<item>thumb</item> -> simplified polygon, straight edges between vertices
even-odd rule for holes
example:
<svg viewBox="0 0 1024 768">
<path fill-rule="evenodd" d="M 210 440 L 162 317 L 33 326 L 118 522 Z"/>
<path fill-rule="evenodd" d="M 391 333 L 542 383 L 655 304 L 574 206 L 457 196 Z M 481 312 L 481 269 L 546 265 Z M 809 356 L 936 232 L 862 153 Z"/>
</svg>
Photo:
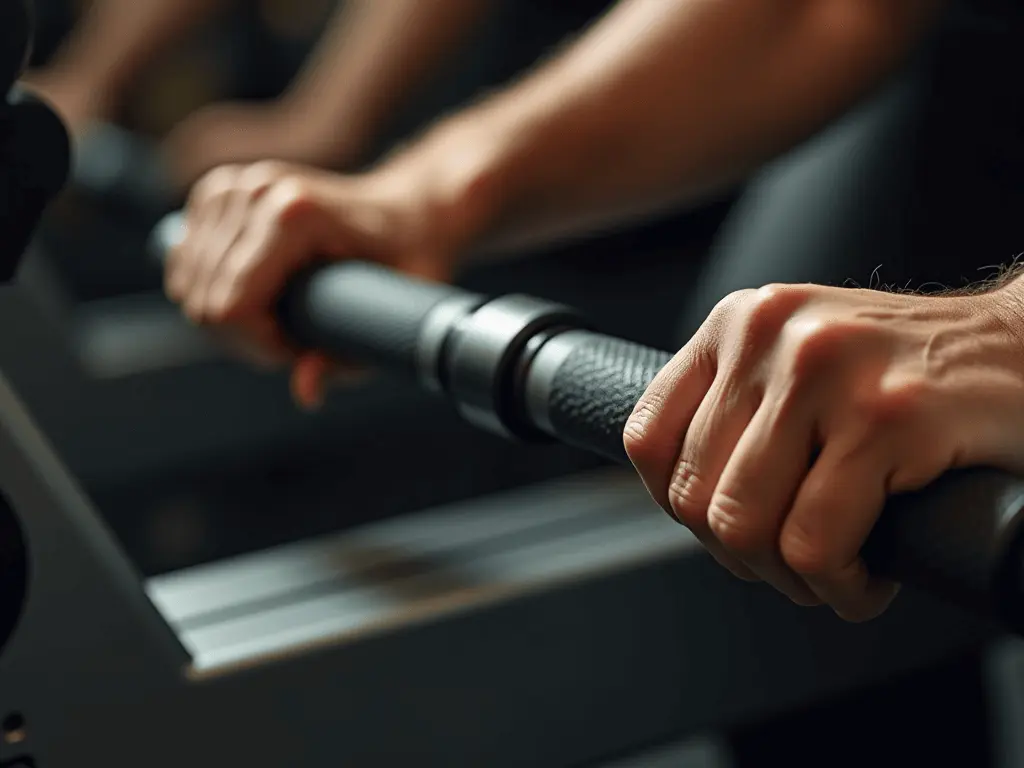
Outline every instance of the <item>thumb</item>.
<svg viewBox="0 0 1024 768">
<path fill-rule="evenodd" d="M 317 410 L 323 403 L 327 376 L 335 365 L 325 356 L 318 353 L 307 353 L 299 357 L 294 364 L 291 379 L 291 386 L 292 396 L 301 408 L 308 410 Z"/>
<path fill-rule="evenodd" d="M 326 391 L 332 385 L 357 383 L 363 380 L 367 374 L 367 370 L 335 361 L 319 352 L 304 353 L 294 364 L 291 379 L 292 396 L 300 407 L 309 410 L 316 410 L 322 405 Z"/>
</svg>

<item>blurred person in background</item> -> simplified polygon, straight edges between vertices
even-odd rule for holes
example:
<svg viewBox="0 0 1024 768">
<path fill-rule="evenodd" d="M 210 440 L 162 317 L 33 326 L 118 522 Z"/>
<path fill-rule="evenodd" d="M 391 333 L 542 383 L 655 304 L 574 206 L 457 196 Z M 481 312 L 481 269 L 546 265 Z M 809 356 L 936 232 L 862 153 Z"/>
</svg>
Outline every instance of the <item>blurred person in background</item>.
<svg viewBox="0 0 1024 768">
<path fill-rule="evenodd" d="M 271 103 L 232 103 L 211 105 L 182 122 L 165 141 L 169 170 L 183 189 L 217 164 L 274 158 L 346 171 L 363 163 L 388 120 L 446 63 L 494 11 L 500 0 L 344 0 L 311 56 L 285 93 Z M 76 135 L 84 134 L 93 123 L 114 121 L 125 96 L 136 83 L 142 72 L 189 33 L 233 3 L 229 0 L 95 0 L 48 65 L 28 76 L 26 82 L 53 103 Z M 567 4 L 589 14 L 609 3 L 577 0 Z"/>
<path fill-rule="evenodd" d="M 755 183 L 710 267 L 729 266 L 725 280 L 698 283 L 698 293 L 666 287 L 702 311 L 731 291 L 764 284 L 753 280 L 809 282 L 893 255 L 917 286 L 943 272 L 1005 260 L 1009 244 L 1020 243 L 1021 184 L 1006 186 L 989 164 L 1010 163 L 1013 143 L 999 131 L 1002 105 L 1024 105 L 995 84 L 1014 51 L 1008 22 L 978 36 L 970 30 L 1020 13 L 990 2 L 978 12 L 941 0 L 622 0 L 572 46 L 511 86 L 447 118 L 367 172 L 348 176 L 276 162 L 218 167 L 194 188 L 187 209 L 187 236 L 168 262 L 165 289 L 196 323 L 227 326 L 293 366 L 293 392 L 304 406 L 318 404 L 332 362 L 313 352 L 294 356 L 270 316 L 273 302 L 294 272 L 315 259 L 372 259 L 432 280 L 450 280 L 465 260 L 481 253 L 534 247 L 693 204 L 738 183 L 782 155 L 788 156 Z M 869 578 L 856 556 L 886 493 L 923 485 L 949 467 L 982 460 L 1024 465 L 1010 438 L 1020 426 L 983 407 L 1004 407 L 1015 332 L 1000 331 L 1016 315 L 989 302 L 929 303 L 931 298 L 806 286 L 737 296 L 716 310 L 657 382 L 628 432 L 631 456 L 660 505 L 694 530 L 718 559 L 742 577 L 763 579 L 800 604 L 828 603 L 847 618 L 867 618 L 884 609 L 894 590 Z M 982 385 L 972 374 L 894 394 L 870 389 L 869 406 L 905 409 L 909 421 L 863 414 L 863 397 L 818 397 L 817 391 L 848 394 L 877 371 L 914 380 L 921 354 L 940 354 L 928 334 L 991 340 L 993 379 Z M 793 494 L 806 476 L 818 416 L 840 426 L 801 502 L 799 526 L 817 548 L 779 551 L 779 536 Z M 757 410 L 758 387 L 781 392 L 807 378 L 808 413 L 793 424 L 803 408 Z M 956 371 L 976 360 L 969 346 L 941 352 Z M 967 112 L 967 122 L 935 120 L 936 106 Z M 961 253 L 921 251 L 944 241 L 974 245 Z M 865 448 L 858 464 L 843 463 L 849 446 Z M 825 362 L 801 369 L 805 346 Z M 839 510 L 831 528 L 818 520 L 822 509 Z M 951 420 L 949 402 L 962 404 L 965 417 Z M 736 362 L 751 356 L 762 363 L 757 372 Z M 711 503 L 725 494 L 743 500 L 732 506 Z"/>
</svg>

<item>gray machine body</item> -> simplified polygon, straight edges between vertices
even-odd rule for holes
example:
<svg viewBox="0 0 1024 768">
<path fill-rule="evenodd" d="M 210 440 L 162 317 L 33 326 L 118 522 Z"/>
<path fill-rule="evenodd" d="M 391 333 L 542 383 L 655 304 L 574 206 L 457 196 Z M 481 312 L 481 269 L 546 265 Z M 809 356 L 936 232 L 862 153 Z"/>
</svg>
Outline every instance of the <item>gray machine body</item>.
<svg viewBox="0 0 1024 768">
<path fill-rule="evenodd" d="M 988 640 L 988 630 L 924 597 L 907 594 L 883 620 L 860 626 L 846 626 L 828 612 L 796 608 L 770 592 L 731 579 L 653 505 L 630 472 L 608 471 L 379 522 L 337 534 L 148 580 L 141 579 L 6 382 L 0 382 L 0 486 L 27 539 L 31 577 L 23 614 L 0 658 L 0 719 L 21 724 L 0 741 L 0 766 L 59 768 L 100 765 L 116 768 L 245 765 L 253 768 L 402 765 L 568 766 L 777 712 L 937 661 Z"/>
</svg>

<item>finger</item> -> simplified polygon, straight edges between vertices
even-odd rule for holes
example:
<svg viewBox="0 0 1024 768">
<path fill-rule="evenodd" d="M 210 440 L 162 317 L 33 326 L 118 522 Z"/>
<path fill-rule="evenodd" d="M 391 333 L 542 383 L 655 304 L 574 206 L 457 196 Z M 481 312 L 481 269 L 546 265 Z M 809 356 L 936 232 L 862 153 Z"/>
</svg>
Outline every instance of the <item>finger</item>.
<svg viewBox="0 0 1024 768">
<path fill-rule="evenodd" d="M 653 498 L 668 514 L 673 515 L 668 497 L 668 490 L 686 431 L 715 379 L 717 361 L 695 336 L 655 377 L 635 407 L 624 428 L 623 442 L 627 455 Z"/>
<path fill-rule="evenodd" d="M 166 298 L 175 303 L 180 303 L 184 296 L 186 284 L 182 271 L 182 260 L 184 256 L 184 244 L 190 236 L 187 222 L 182 221 L 182 238 L 180 242 L 168 251 L 164 263 L 163 287 Z"/>
<path fill-rule="evenodd" d="M 736 445 L 717 482 L 707 513 L 710 529 L 726 550 L 749 567 L 756 574 L 799 605 L 812 606 L 821 604 L 821 599 L 784 561 L 779 551 L 780 535 L 785 518 L 807 472 L 814 445 L 814 421 L 809 411 L 769 391 Z"/>
<path fill-rule="evenodd" d="M 167 294 L 172 300 L 182 304 L 188 315 L 189 301 L 197 272 L 207 240 L 220 218 L 224 201 L 222 192 L 234 183 L 238 171 L 232 167 L 224 167 L 216 170 L 198 184 L 185 210 L 185 225 L 186 235 L 169 264 L 166 279 Z"/>
<path fill-rule="evenodd" d="M 327 390 L 334 386 L 351 385 L 364 381 L 369 375 L 367 369 L 337 362 L 320 353 L 311 352 L 303 354 L 294 363 L 291 379 L 291 389 L 293 397 L 299 406 L 308 410 L 317 410 L 322 406 Z"/>
<path fill-rule="evenodd" d="M 239 200 L 240 194 L 234 194 L 222 204 L 220 221 L 211 221 L 192 256 L 190 283 L 184 306 L 186 312 L 195 322 L 203 322 L 211 319 L 211 307 L 209 302 L 211 287 L 216 282 L 218 273 L 233 246 L 244 230 L 246 205 L 244 201 Z"/>
<path fill-rule="evenodd" d="M 291 379 L 291 387 L 293 397 L 300 407 L 309 410 L 315 410 L 322 406 L 325 395 L 326 382 L 332 371 L 333 364 L 326 356 L 316 353 L 308 353 L 299 357 L 294 366 Z"/>
<path fill-rule="evenodd" d="M 736 445 L 757 408 L 757 400 L 746 392 L 734 390 L 731 377 L 721 372 L 695 413 L 687 429 L 668 488 L 667 494 L 671 513 L 700 539 L 719 562 L 739 576 L 748 580 L 758 580 L 758 576 L 738 557 L 729 551 L 715 535 L 710 525 L 708 512 L 718 480 Z"/>
<path fill-rule="evenodd" d="M 716 370 L 715 360 L 702 335 L 698 333 L 653 380 L 628 420 L 624 432 L 624 444 L 627 454 L 654 500 L 672 517 L 685 525 L 687 521 L 680 519 L 673 508 L 669 492 L 684 439 L 692 421 L 714 381 Z M 708 533 L 705 526 L 699 524 L 693 533 L 720 563 L 742 579 L 756 578 L 741 563 L 730 558 Z"/>
<path fill-rule="evenodd" d="M 828 442 L 799 489 L 790 512 L 783 525 L 780 540 L 781 553 L 785 561 L 823 601 L 829 604 L 843 618 L 853 621 L 864 621 L 879 615 L 892 601 L 898 590 L 897 584 L 872 577 L 859 554 L 884 505 L 889 471 L 884 454 L 877 450 L 861 449 L 852 451 L 837 440 Z"/>
<path fill-rule="evenodd" d="M 250 188 L 240 175 L 238 186 L 224 194 L 217 219 L 211 221 L 202 240 L 197 244 L 192 271 L 191 284 L 186 310 L 197 322 L 212 319 L 210 299 L 212 286 L 216 284 L 219 272 L 230 252 L 245 230 L 248 215 L 252 206 L 261 194 L 260 188 Z"/>
<path fill-rule="evenodd" d="M 323 238 L 316 217 L 306 215 L 305 209 L 298 205 L 293 211 L 270 189 L 256 204 L 248 219 L 249 224 L 222 263 L 208 298 L 211 315 L 225 321 L 246 316 L 254 312 L 263 312 L 273 304 L 286 281 L 295 271 L 318 255 L 315 246 Z"/>
</svg>

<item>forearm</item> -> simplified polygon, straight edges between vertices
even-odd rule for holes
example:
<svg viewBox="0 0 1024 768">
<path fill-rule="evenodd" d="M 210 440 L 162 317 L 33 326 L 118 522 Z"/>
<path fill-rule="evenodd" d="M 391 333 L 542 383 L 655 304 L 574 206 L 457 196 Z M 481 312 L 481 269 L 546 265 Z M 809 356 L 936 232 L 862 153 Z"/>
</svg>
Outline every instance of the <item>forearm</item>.
<svg viewBox="0 0 1024 768">
<path fill-rule="evenodd" d="M 998 276 L 967 291 L 967 298 L 973 301 L 979 301 L 991 310 L 1000 320 L 1008 335 L 1015 339 L 1020 353 L 1022 370 L 1024 370 L 1024 262 L 1019 260 L 1011 264 L 1006 265 Z"/>
<path fill-rule="evenodd" d="M 73 68 L 79 74 L 88 74 L 96 88 L 115 90 L 128 86 L 135 73 L 150 63 L 189 30 L 206 20 L 233 0 L 95 0 L 56 58 L 55 65 Z"/>
<path fill-rule="evenodd" d="M 639 217 L 691 201 L 730 184 L 809 135 L 846 108 L 896 66 L 940 0 L 624 0 L 577 43 L 524 81 L 440 125 L 417 143 L 395 157 L 385 171 L 395 177 L 423 179 L 473 208 L 474 244 L 495 247 L 519 247 Z"/>
<path fill-rule="evenodd" d="M 403 102 L 443 66 L 449 53 L 460 45 L 493 5 L 486 0 L 386 0 L 346 0 L 324 37 L 290 90 L 289 97 L 307 119 L 315 121 L 322 131 L 349 143 L 363 145 L 373 140 L 399 104 Z"/>
</svg>

